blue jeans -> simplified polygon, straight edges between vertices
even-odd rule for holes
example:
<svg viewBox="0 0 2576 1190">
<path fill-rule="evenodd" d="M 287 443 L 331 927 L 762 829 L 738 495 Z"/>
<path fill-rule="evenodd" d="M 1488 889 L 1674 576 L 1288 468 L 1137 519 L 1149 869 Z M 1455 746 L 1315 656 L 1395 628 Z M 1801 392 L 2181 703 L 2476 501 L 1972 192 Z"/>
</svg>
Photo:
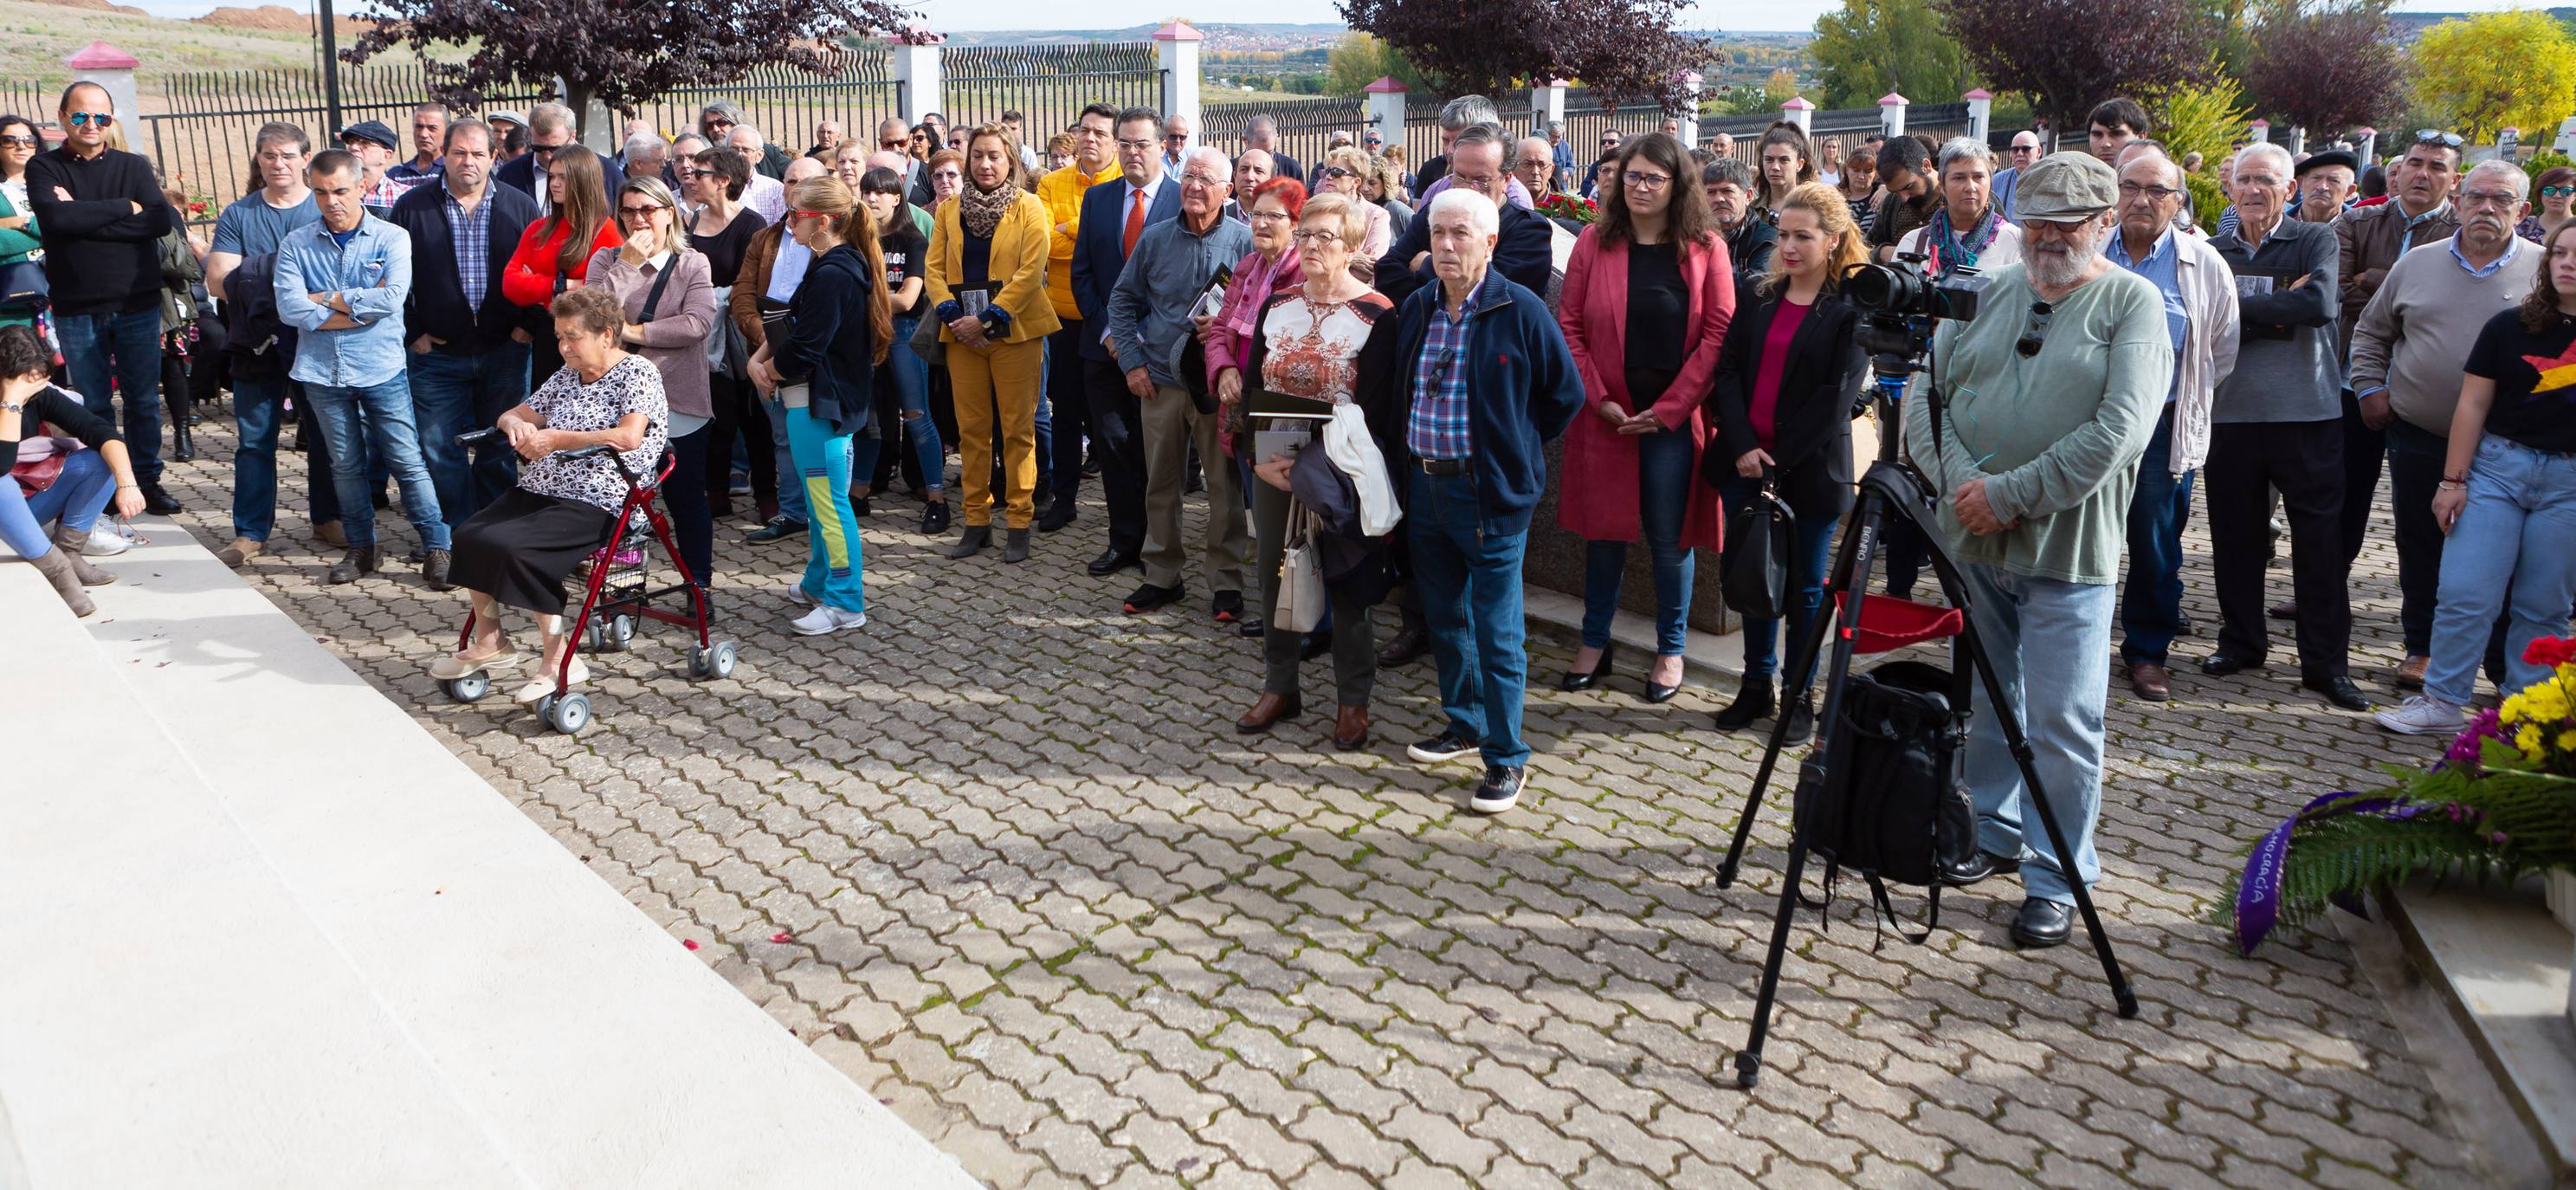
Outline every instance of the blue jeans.
<svg viewBox="0 0 2576 1190">
<path fill-rule="evenodd" d="M 826 424 L 811 417 L 807 410 L 781 407 L 787 439 L 792 450 L 796 480 L 804 490 L 806 505 L 820 512 L 808 520 L 809 561 L 801 581 L 804 591 L 819 602 L 849 612 L 865 612 L 860 528 L 851 504 L 851 435 L 831 435 Z"/>
<path fill-rule="evenodd" d="M 1832 544 L 1842 519 L 1837 516 L 1798 516 L 1792 545 L 1790 584 L 1792 593 L 1786 634 L 1792 651 L 1805 646 L 1822 601 L 1823 583 L 1832 565 Z M 1781 620 L 1745 618 L 1742 625 L 1746 683 L 1769 682 L 1781 669 L 1779 650 Z M 1733 510 L 1752 499 L 1760 490 L 1760 480 L 1737 476 L 1721 492 L 1731 520 Z M 1804 656 L 1800 671 L 1782 685 L 1789 692 L 1805 691 L 1818 667 L 1818 655 Z"/>
<path fill-rule="evenodd" d="M 2072 849 L 2078 878 L 2089 888 L 2100 879 L 2094 839 L 2099 812 L 2114 587 L 2020 576 L 1987 565 L 1963 564 L 1974 624 L 2034 752 L 2034 769 L 2045 786 L 2051 808 Z M 2029 803 L 2029 791 L 2001 732 L 1983 681 L 1975 682 L 1972 726 L 1963 751 L 1962 778 L 1973 795 L 1979 820 L 1979 848 L 1997 856 L 2020 859 L 2025 892 L 2031 897 L 2072 905 L 2072 886 Z M 1964 653 L 1954 648 L 1952 664 L 1969 664 Z"/>
<path fill-rule="evenodd" d="M 2194 473 L 2175 476 L 2170 472 L 2174 409 L 2168 405 L 2141 459 L 2136 486 L 2126 524 L 2129 569 L 2121 601 L 2122 657 L 2125 664 L 2167 665 L 2171 643 L 2180 630 L 2183 553 L 2181 535 L 2189 514 Z"/>
<path fill-rule="evenodd" d="M 898 387 L 904 435 L 915 452 L 926 492 L 937 493 L 944 490 L 944 448 L 937 425 L 928 412 L 928 366 L 908 344 L 919 320 L 915 318 L 897 318 L 894 323 L 895 344 L 888 351 L 887 368 Z"/>
<path fill-rule="evenodd" d="M 1521 766 L 1531 753 L 1520 736 L 1527 666 L 1522 581 L 1526 534 L 1482 534 L 1475 482 L 1471 476 L 1430 476 L 1415 466 L 1409 479 L 1410 493 L 1406 513 L 1414 581 L 1419 588 L 1449 728 L 1463 738 L 1480 740 L 1483 759 L 1488 766 Z"/>
<path fill-rule="evenodd" d="M 114 474 L 96 450 L 82 449 L 67 456 L 57 480 L 43 492 L 26 496 L 16 482 L 0 477 L 0 539 L 19 557 L 32 560 L 53 549 L 46 526 L 52 524 L 86 535 L 115 492 Z"/>
<path fill-rule="evenodd" d="M 352 547 L 375 545 L 375 518 L 365 463 L 365 446 L 370 444 L 399 485 L 404 507 L 427 550 L 447 550 L 450 546 L 450 527 L 441 517 L 441 503 L 420 449 L 420 436 L 414 424 L 414 403 L 406 376 L 398 372 L 392 379 L 375 385 L 346 387 L 306 384 L 306 397 L 312 401 L 334 458 L 333 475 L 343 511 L 342 526 Z"/>
<path fill-rule="evenodd" d="M 1657 650 L 1660 655 L 1679 655 L 1684 651 L 1695 570 L 1691 550 L 1680 545 L 1696 454 L 1690 435 L 1676 430 L 1637 436 L 1640 535 L 1650 550 L 1656 595 Z M 1603 648 L 1610 643 L 1612 621 L 1618 609 L 1628 543 L 1619 541 L 1589 541 L 1586 548 L 1585 607 L 1581 640 L 1585 648 Z"/>
<path fill-rule="evenodd" d="M 763 399 L 762 403 L 772 428 L 778 491 L 779 514 L 792 521 L 810 523 L 806 486 L 800 478 L 791 447 L 791 438 L 788 428 L 789 409 L 773 394 Z"/>
<path fill-rule="evenodd" d="M 1054 394 L 1047 381 L 1051 378 L 1051 358 L 1054 346 L 1051 338 L 1041 339 L 1040 392 L 1033 416 L 1036 464 L 1038 471 L 1034 492 L 1049 493 L 1054 492 L 1053 459 L 1053 417 Z"/>
<path fill-rule="evenodd" d="M 2508 612 L 2506 692 L 2518 691 L 2550 675 L 2548 670 L 2521 659 L 2533 638 L 2565 634 L 2576 593 L 2576 484 L 2576 456 L 2548 455 L 2491 434 L 2480 440 L 2469 476 L 2466 504 L 2442 549 L 2438 603 L 2434 615 L 2425 692 L 2457 706 L 2468 702 L 2500 608 Z"/>
<path fill-rule="evenodd" d="M 523 402 L 529 392 L 530 345 L 507 341 L 475 354 L 441 352 L 411 353 L 407 358 L 412 398 L 419 419 L 415 454 L 425 463 L 436 489 L 437 501 L 449 527 L 460 524 L 516 484 L 516 456 L 504 442 L 475 447 L 469 462 L 467 449 L 454 444 L 457 435 L 494 426 L 500 416 Z"/>
<path fill-rule="evenodd" d="M 60 316 L 54 323 L 71 383 L 90 411 L 116 425 L 115 397 L 123 396 L 122 434 L 138 484 L 156 485 L 163 470 L 160 454 L 162 403 L 159 388 L 162 365 L 158 306 L 134 313 Z"/>
<path fill-rule="evenodd" d="M 232 380 L 233 402 L 238 434 L 234 459 L 235 475 L 232 515 L 234 537 L 265 542 L 274 531 L 277 499 L 277 451 L 285 403 L 295 390 L 285 378 L 252 379 L 237 377 Z M 339 520 L 340 512 L 326 436 L 316 431 L 304 443 L 308 456 L 307 488 L 310 521 L 317 525 Z M 297 397 L 299 408 L 310 403 L 308 398 Z"/>
</svg>

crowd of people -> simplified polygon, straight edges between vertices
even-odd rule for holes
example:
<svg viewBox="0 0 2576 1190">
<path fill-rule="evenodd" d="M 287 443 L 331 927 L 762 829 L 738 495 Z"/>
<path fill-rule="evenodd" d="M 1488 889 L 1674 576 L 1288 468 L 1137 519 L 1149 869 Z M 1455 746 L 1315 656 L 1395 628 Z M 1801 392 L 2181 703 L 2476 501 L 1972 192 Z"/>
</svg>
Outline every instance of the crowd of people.
<svg viewBox="0 0 2576 1190">
<path fill-rule="evenodd" d="M 2047 153 L 2035 130 L 2012 134 L 2005 162 L 1981 138 L 1871 137 L 1854 150 L 1781 122 L 1748 146 L 1612 131 L 1582 170 L 1557 124 L 1515 138 L 1490 99 L 1465 95 L 1440 112 L 1441 154 L 1412 166 L 1373 129 L 1300 163 L 1257 118 L 1231 154 L 1150 108 L 1089 105 L 1063 131 L 886 119 L 862 142 L 828 120 L 793 154 L 719 100 L 676 138 L 630 123 L 614 156 L 582 147 L 562 106 L 468 118 L 423 104 L 403 135 L 365 120 L 319 151 L 301 126 L 269 123 L 247 145 L 253 181 L 194 246 L 147 160 L 116 148 L 106 92 L 78 83 L 62 94 L 57 149 L 20 118 L 0 117 L 0 446 L 22 479 L 0 488 L 0 540 L 41 568 L 77 612 L 119 541 L 100 515 L 178 511 L 160 484 L 163 387 L 230 392 L 238 429 L 227 565 L 258 565 L 275 533 L 281 425 L 291 411 L 310 459 L 304 505 L 341 584 L 388 564 L 375 513 L 398 502 L 424 586 L 467 589 L 477 630 L 433 668 L 451 677 L 517 664 L 503 608 L 536 616 L 549 676 L 566 657 L 564 580 L 608 542 L 631 475 L 657 474 L 688 580 L 711 583 L 718 521 L 745 514 L 750 543 L 803 542 L 790 630 L 818 636 L 868 624 L 861 528 L 900 477 L 947 557 L 1028 561 L 1033 537 L 1077 525 L 1084 478 L 1097 477 L 1107 519 L 1089 573 L 1140 572 L 1126 614 L 1189 607 L 1262 642 L 1263 689 L 1236 729 L 1263 734 L 1303 712 L 1299 662 L 1331 654 L 1337 747 L 1366 747 L 1376 669 L 1434 658 L 1445 724 L 1406 752 L 1423 764 L 1478 757 L 1477 812 L 1507 811 L 1528 793 L 1521 561 L 1544 493 L 1585 548 L 1583 635 L 1561 690 L 1598 689 L 1618 675 L 1612 635 L 1629 545 L 1643 542 L 1653 586 L 1653 655 L 1634 668 L 1640 698 L 1662 704 L 1681 687 L 1698 551 L 1723 548 L 1728 513 L 1775 498 L 1796 514 L 1783 619 L 1746 623 L 1746 679 L 1716 726 L 1815 732 L 1811 636 L 1839 519 L 1851 505 L 1867 372 L 1844 279 L 1866 261 L 1986 283 L 1979 316 L 1939 328 L 1943 413 L 1917 387 L 1896 433 L 1937 493 L 1937 521 L 2077 849 L 2075 873 L 2025 843 L 2019 770 L 1994 731 L 1973 732 L 1965 766 L 1981 812 L 1981 854 L 1953 882 L 2020 869 L 2028 896 L 2014 935 L 2028 946 L 2066 938 L 2072 880 L 2090 881 L 2112 655 L 2140 700 L 2175 698 L 2185 527 L 2203 470 L 2218 622 L 2203 674 L 2264 669 L 2272 620 L 2289 621 L 2301 681 L 2338 709 L 2371 708 L 2351 669 L 2350 579 L 2384 463 L 2395 499 L 2406 700 L 2378 720 L 2400 733 L 2456 730 L 2478 669 L 2523 681 L 2522 644 L 2566 628 L 2576 591 L 2576 246 L 2567 234 L 2576 170 L 2531 179 L 2509 160 L 2465 165 L 2459 137 L 2427 129 L 2386 166 L 2255 142 L 2217 164 L 2230 206 L 2205 232 L 2189 212 L 2186 172 L 2128 99 L 2095 109 L 2084 148 Z M 1910 594 L 1930 542 L 1890 533 L 1888 591 Z M 1538 208 L 1560 191 L 1594 197 L 1598 221 L 1564 225 Z M 2294 599 L 2267 607 L 2264 573 L 2285 537 Z M 212 307 L 172 314 L 195 266 Z M 15 300 L 22 265 L 50 284 L 34 303 Z M 1381 644 L 1373 608 L 1392 600 L 1400 618 Z M 198 342 L 172 381 L 166 355 Z"/>
</svg>

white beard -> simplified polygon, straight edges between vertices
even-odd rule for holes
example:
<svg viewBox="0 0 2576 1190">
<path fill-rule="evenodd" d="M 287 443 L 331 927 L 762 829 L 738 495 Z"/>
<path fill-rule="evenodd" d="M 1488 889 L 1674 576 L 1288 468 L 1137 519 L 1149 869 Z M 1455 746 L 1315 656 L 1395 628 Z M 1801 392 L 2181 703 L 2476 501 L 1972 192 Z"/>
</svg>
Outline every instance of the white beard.
<svg viewBox="0 0 2576 1190">
<path fill-rule="evenodd" d="M 2037 248 L 2030 249 L 2025 256 L 2026 273 L 2033 282 L 2045 288 L 2059 289 L 2071 286 L 2078 282 L 2092 266 L 2099 253 L 2095 246 L 2088 244 L 2069 245 L 2063 252 Z"/>
</svg>

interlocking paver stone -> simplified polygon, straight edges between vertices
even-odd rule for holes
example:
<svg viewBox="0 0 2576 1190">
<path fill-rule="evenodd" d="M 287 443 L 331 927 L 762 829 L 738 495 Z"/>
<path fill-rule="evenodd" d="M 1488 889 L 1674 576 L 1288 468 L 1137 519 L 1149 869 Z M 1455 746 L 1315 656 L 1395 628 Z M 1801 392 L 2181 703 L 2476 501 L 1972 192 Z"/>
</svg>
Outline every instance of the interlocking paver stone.
<svg viewBox="0 0 2576 1190">
<path fill-rule="evenodd" d="M 1095 500 L 1025 566 L 950 561 L 908 528 L 918 504 L 894 493 L 863 526 L 871 624 L 818 641 L 788 635 L 782 587 L 804 545 L 750 546 L 719 525 L 719 632 L 743 645 L 733 680 L 691 682 L 670 628 L 645 625 L 634 651 L 595 659 L 593 728 L 565 739 L 500 700 L 449 705 L 423 671 L 454 635 L 463 597 L 425 592 L 405 564 L 345 587 L 318 582 L 329 559 L 295 511 L 244 577 L 751 998 L 993 1186 L 1801 1186 L 2463 1187 L 2484 1184 L 2421 1066 L 2336 933 L 2295 931 L 2247 962 L 2204 920 L 2238 846 L 2309 797 L 2432 752 L 2322 707 L 2284 666 L 2219 682 L 2182 668 L 2171 704 L 2111 698 L 2099 902 L 2145 1004 L 2140 1020 L 2117 1020 L 2084 948 L 2020 955 L 2004 937 L 2016 901 L 2006 886 L 1950 897 L 1931 947 L 1882 943 L 1857 899 L 1840 900 L 1829 932 L 1801 916 L 1761 1089 L 1736 1091 L 1726 1057 L 1742 1041 L 1787 843 L 1785 793 L 1773 790 L 1734 888 L 1713 881 L 1762 743 L 1707 728 L 1722 695 L 1695 686 L 1666 707 L 1640 706 L 1626 687 L 1530 697 L 1536 795 L 1497 821 L 1465 813 L 1470 768 L 1418 769 L 1398 745 L 1439 725 L 1429 664 L 1379 674 L 1372 748 L 1335 753 L 1313 714 L 1251 741 L 1230 730 L 1260 678 L 1254 646 L 1206 619 L 1206 591 L 1167 612 L 1128 618 L 1115 605 L 1132 578 L 1087 576 L 1104 517 Z M 2394 567 L 2384 502 L 2354 578 L 2357 678 L 2383 699 L 2396 656 Z M 228 534 L 230 416 L 215 409 L 199 432 L 200 460 L 170 467 L 186 528 L 211 547 Z M 2204 539 L 2194 534 L 2187 610 L 2214 627 Z M 1530 672 L 1563 669 L 1567 649 L 1540 642 Z M 1310 699 L 1330 698 L 1321 661 L 1305 670 Z M 281 489 L 302 492 L 303 461 L 286 458 Z M 410 531 L 388 512 L 381 533 L 404 549 Z"/>
</svg>

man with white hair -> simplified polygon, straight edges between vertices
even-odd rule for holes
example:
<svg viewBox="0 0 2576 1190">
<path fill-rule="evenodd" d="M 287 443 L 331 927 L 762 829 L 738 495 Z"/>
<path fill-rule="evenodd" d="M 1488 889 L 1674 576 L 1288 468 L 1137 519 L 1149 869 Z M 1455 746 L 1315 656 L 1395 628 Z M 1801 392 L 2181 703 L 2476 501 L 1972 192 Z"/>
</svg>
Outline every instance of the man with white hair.
<svg viewBox="0 0 2576 1190">
<path fill-rule="evenodd" d="M 1481 125 L 1492 125 L 1498 133 L 1503 121 L 1493 100 L 1485 96 L 1471 94 L 1457 97 L 1444 104 L 1439 114 L 1437 131 L 1442 145 L 1441 153 L 1420 163 L 1416 172 L 1426 187 L 1448 173 L 1447 156 L 1456 142 L 1469 128 Z M 1432 195 L 1426 192 L 1418 196 L 1418 207 L 1426 209 Z"/>
<path fill-rule="evenodd" d="M 1222 216 L 1230 163 L 1221 151 L 1204 147 L 1186 156 L 1179 180 L 1179 217 L 1143 228 L 1109 297 L 1106 314 L 1108 341 L 1129 392 L 1140 400 L 1145 478 L 1143 584 L 1123 602 L 1126 613 L 1139 614 L 1177 601 L 1185 594 L 1183 568 L 1189 557 L 1182 535 L 1182 500 L 1187 457 L 1193 443 L 1203 459 L 1208 507 L 1201 564 L 1212 592 L 1212 614 L 1219 623 L 1239 623 L 1245 614 L 1243 595 L 1250 541 L 1237 469 L 1223 464 L 1221 419 L 1216 408 L 1200 409 L 1180 377 L 1180 353 L 1194 329 L 1191 315 L 1220 268 L 1230 268 L 1252 250 L 1250 228 Z"/>
<path fill-rule="evenodd" d="M 1184 113 L 1171 115 L 1163 124 L 1160 135 L 1163 165 L 1162 172 L 1177 178 L 1186 155 L 1194 149 L 1194 125 L 1191 117 Z"/>
<path fill-rule="evenodd" d="M 1551 147 L 1543 136 L 1529 136 L 1516 142 L 1511 164 L 1511 174 L 1537 201 L 1555 190 L 1555 164 Z"/>
<path fill-rule="evenodd" d="M 2176 216 L 2188 198 L 2180 168 L 2160 149 L 2135 154 L 2120 171 L 2116 225 L 2104 248 L 2111 261 L 2155 285 L 2163 307 L 2166 336 L 2177 358 L 2174 377 L 2141 463 L 2125 526 L 2129 565 L 2121 606 L 2122 654 L 2132 692 L 2147 702 L 2170 699 L 2169 650 L 2182 624 L 2182 529 L 2188 518 L 2194 476 L 2207 455 L 2215 387 L 2233 371 L 2238 350 L 2239 319 L 2234 274 L 2205 239 L 2177 228 Z"/>
<path fill-rule="evenodd" d="M 1393 366 L 1407 407 L 1404 457 L 1387 460 L 1408 489 L 1404 528 L 1437 668 L 1445 725 L 1439 733 L 1407 748 L 1410 759 L 1433 765 L 1480 752 L 1485 773 L 1469 803 L 1474 812 L 1497 815 L 1514 807 L 1526 791 L 1529 748 L 1520 733 L 1527 666 L 1521 573 L 1529 526 L 1546 484 L 1545 444 L 1562 434 L 1582 405 L 1585 394 L 1578 365 L 1541 296 L 1491 268 L 1502 214 L 1488 193 L 1464 185 L 1432 200 L 1416 223 L 1426 227 L 1436 284 L 1421 287 L 1402 303 Z"/>
<path fill-rule="evenodd" d="M 2286 218 L 2295 161 L 2277 144 L 2248 145 L 2235 162 L 2231 191 L 2239 217 L 2234 233 L 2214 236 L 2212 245 L 2238 278 L 2241 333 L 2237 367 L 2216 391 L 2206 476 L 2213 574 L 2222 620 L 2218 643 L 2200 668 L 2216 678 L 2265 667 L 2269 636 L 2264 597 L 2265 568 L 2272 551 L 2268 491 L 2277 490 L 2291 530 L 2297 649 L 2303 684 L 2343 710 L 2366 711 L 2370 703 L 2348 677 L 2350 567 L 2343 542 L 2344 450 L 2342 367 L 2336 351 L 2340 289 L 2335 234 L 2329 227 Z"/>
<path fill-rule="evenodd" d="M 2528 295 L 2544 262 L 2538 247 L 2512 233 L 2524 209 L 2531 177 L 2509 162 L 2489 161 L 2469 169 L 2454 200 L 2462 225 L 2454 237 L 2405 254 L 2390 269 L 2353 330 L 2348 382 L 2367 427 L 2384 435 L 2392 508 L 2405 659 L 2398 684 L 2420 688 L 2427 668 L 2445 534 L 2430 509 L 2446 467 L 2450 432 L 2468 356 L 2486 322 Z M 2489 648 L 2490 673 L 2502 673 L 2503 625 L 2501 620 Z M 2383 724 L 2421 714 L 2414 699 L 2380 716 Z"/>
<path fill-rule="evenodd" d="M 569 107 L 551 102 L 533 105 L 528 112 L 530 151 L 495 168 L 492 180 L 512 187 L 534 199 L 541 215 L 550 210 L 546 172 L 556 152 L 575 143 L 575 116 Z M 617 190 L 624 184 L 624 174 L 615 161 L 602 156 L 600 163 L 604 196 L 613 209 Z"/>
<path fill-rule="evenodd" d="M 776 224 L 785 218 L 787 207 L 785 177 L 790 163 L 783 160 L 775 175 L 762 171 L 761 164 L 768 146 L 757 127 L 739 123 L 726 134 L 724 143 L 742 155 L 753 171 L 744 191 L 743 202 L 771 224 Z"/>
<path fill-rule="evenodd" d="M 815 142 L 805 155 L 829 162 L 838 148 L 844 136 L 842 125 L 836 120 L 825 119 L 818 122 L 815 129 Z"/>
<path fill-rule="evenodd" d="M 649 129 L 631 133 L 624 142 L 620 156 L 621 169 L 630 177 L 647 177 L 665 180 L 670 157 L 670 144 Z"/>
<path fill-rule="evenodd" d="M 2018 870 L 2026 895 L 2010 934 L 2020 947 L 2058 946 L 2069 937 L 2076 883 L 2094 885 L 2111 627 L 2126 510 L 2175 362 L 2154 285 L 2112 264 L 2099 249 L 2118 195 L 2113 168 L 2086 152 L 2060 152 L 2027 168 L 2016 191 L 2025 238 L 2023 263 L 1994 273 L 1973 322 L 1941 321 L 1935 342 L 1948 406 L 1938 420 L 1920 383 L 1904 403 L 1904 438 L 1937 500 L 1937 529 L 1964 579 L 1975 629 L 2025 731 L 2043 791 L 2029 789 L 2003 737 L 1984 683 L 1976 684 L 1962 770 L 1978 814 L 1978 852 L 1944 871 L 1943 882 L 1959 887 Z M 2064 871 L 2029 802 L 2044 791 L 2077 870 Z"/>
</svg>

